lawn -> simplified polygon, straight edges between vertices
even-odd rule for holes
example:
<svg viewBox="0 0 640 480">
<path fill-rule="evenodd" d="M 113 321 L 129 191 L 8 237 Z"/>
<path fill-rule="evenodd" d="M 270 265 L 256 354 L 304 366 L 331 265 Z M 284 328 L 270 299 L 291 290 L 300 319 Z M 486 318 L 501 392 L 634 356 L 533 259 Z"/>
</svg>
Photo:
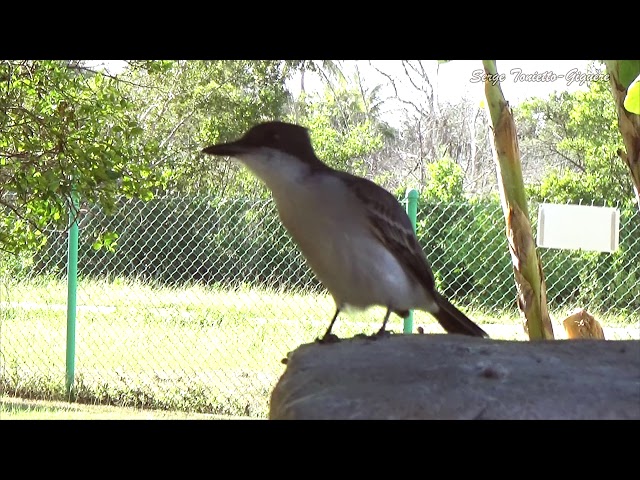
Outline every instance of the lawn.
<svg viewBox="0 0 640 480">
<path fill-rule="evenodd" d="M 241 287 L 232 290 L 196 285 L 173 288 L 117 279 L 113 280 L 81 280 L 79 284 L 76 334 L 75 397 L 76 402 L 142 409 L 262 418 L 267 417 L 270 392 L 285 368 L 281 361 L 289 351 L 322 335 L 333 313 L 334 303 L 327 294 L 315 292 L 287 292 Z M 52 278 L 5 283 L 0 306 L 0 364 L 2 393 L 7 396 L 60 401 L 68 398 L 65 391 L 66 301 L 66 283 Z M 516 311 L 493 315 L 483 311 L 463 309 L 494 338 L 526 340 Z M 333 332 L 342 337 L 375 332 L 381 324 L 385 309 L 375 307 L 366 311 L 342 314 Z M 638 338 L 637 326 L 626 325 L 615 316 L 607 317 L 597 314 L 608 338 Z M 426 332 L 443 332 L 438 324 L 425 312 L 415 312 L 414 327 L 422 326 Z M 403 330 L 403 320 L 393 316 L 388 327 L 397 333 Z M 557 339 L 565 334 L 560 325 L 554 325 Z M 561 318 L 567 312 L 554 312 L 554 318 Z"/>
<path fill-rule="evenodd" d="M 32 400 L 8 397 L 0 397 L 0 420 L 193 420 L 238 419 L 251 419 L 247 417 L 231 417 L 175 411 L 164 411 L 134 408 L 82 404 L 58 401 Z"/>
</svg>

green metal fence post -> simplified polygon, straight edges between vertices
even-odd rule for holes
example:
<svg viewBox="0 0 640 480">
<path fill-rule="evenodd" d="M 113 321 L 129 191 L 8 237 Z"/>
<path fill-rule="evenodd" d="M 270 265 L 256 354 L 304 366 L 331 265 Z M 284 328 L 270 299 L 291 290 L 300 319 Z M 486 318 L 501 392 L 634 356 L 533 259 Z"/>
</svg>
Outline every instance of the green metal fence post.
<svg viewBox="0 0 640 480">
<path fill-rule="evenodd" d="M 67 322 L 66 363 L 66 391 L 70 399 L 74 385 L 75 371 L 75 349 L 76 313 L 77 279 L 78 251 L 78 242 L 79 230 L 77 219 L 79 209 L 78 204 L 79 204 L 77 194 L 72 191 L 72 208 L 70 209 L 69 216 L 70 227 L 68 233 L 68 263 L 67 267 L 68 281 Z"/>
<path fill-rule="evenodd" d="M 416 232 L 417 210 L 419 193 L 414 188 L 406 192 L 406 207 L 408 215 L 415 233 Z M 404 320 L 404 326 L 403 333 L 408 334 L 412 333 L 413 329 L 413 310 L 410 310 L 409 315 Z"/>
</svg>

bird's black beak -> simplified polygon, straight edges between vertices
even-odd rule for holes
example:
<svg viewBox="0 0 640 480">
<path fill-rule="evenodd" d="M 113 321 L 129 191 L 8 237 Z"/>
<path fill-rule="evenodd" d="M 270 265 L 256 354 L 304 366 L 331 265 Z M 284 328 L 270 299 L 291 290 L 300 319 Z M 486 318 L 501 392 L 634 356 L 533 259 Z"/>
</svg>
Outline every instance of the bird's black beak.
<svg viewBox="0 0 640 480">
<path fill-rule="evenodd" d="M 234 141 L 236 142 L 223 143 L 210 146 L 203 149 L 202 153 L 219 156 L 235 156 L 239 154 L 248 153 L 251 149 L 241 141 Z"/>
</svg>

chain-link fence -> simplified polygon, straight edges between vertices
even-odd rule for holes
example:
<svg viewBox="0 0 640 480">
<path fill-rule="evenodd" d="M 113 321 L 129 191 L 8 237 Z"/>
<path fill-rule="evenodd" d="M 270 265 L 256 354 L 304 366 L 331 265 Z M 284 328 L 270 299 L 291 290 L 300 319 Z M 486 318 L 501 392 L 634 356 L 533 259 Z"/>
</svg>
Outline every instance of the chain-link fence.
<svg viewBox="0 0 640 480">
<path fill-rule="evenodd" d="M 270 391 L 285 368 L 281 361 L 289 351 L 322 335 L 334 311 L 334 303 L 308 269 L 280 223 L 272 202 L 176 196 L 143 201 L 121 199 L 114 215 L 106 216 L 96 207 L 83 208 L 80 219 L 74 395 L 80 401 L 260 417 L 267 416 Z M 67 232 L 51 233 L 47 247 L 33 256 L 4 257 L 0 263 L 4 276 L 0 293 L 0 370 L 3 392 L 9 395 L 60 398 L 65 396 L 65 356 L 67 344 Z M 507 323 L 520 331 L 511 263 L 506 244 L 502 210 L 496 202 L 472 202 L 453 204 L 420 202 L 418 214 L 418 235 L 433 267 L 439 289 L 494 336 L 493 324 Z M 637 328 L 640 311 L 639 267 L 640 233 L 637 212 L 621 212 L 620 249 L 613 254 L 541 249 L 550 309 L 555 318 L 578 306 L 588 309 L 607 324 Z M 376 307 L 366 311 L 342 314 L 333 331 L 340 336 L 378 330 L 385 309 Z M 94 240 L 107 230 L 119 233 L 115 249 L 93 249 Z M 434 332 L 442 331 L 428 314 L 416 311 L 413 324 Z M 393 317 L 389 325 L 391 330 L 402 331 L 402 320 Z"/>
</svg>

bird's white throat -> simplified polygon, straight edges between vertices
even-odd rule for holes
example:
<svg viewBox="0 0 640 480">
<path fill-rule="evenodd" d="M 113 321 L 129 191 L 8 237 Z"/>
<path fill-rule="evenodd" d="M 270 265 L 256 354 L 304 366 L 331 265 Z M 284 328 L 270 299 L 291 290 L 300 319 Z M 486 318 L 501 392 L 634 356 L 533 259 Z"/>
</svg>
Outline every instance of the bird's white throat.
<svg viewBox="0 0 640 480">
<path fill-rule="evenodd" d="M 309 165 L 296 157 L 270 148 L 261 148 L 255 152 L 246 154 L 238 155 L 239 160 L 267 186 L 272 192 L 276 193 L 300 186 L 311 170 Z"/>
</svg>

